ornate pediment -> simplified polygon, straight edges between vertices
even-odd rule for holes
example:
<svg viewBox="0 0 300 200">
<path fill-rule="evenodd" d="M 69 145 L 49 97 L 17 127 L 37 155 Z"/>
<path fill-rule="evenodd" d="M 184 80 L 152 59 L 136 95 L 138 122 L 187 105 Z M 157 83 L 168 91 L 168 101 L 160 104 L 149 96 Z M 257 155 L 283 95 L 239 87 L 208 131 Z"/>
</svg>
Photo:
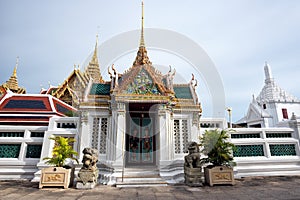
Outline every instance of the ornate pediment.
<svg viewBox="0 0 300 200">
<path fill-rule="evenodd" d="M 69 104 L 70 105 L 78 105 L 82 97 L 88 83 L 88 79 L 81 73 L 79 69 L 74 69 L 70 76 L 66 79 L 62 85 L 60 85 L 57 89 L 52 95 L 57 98 Z"/>
<path fill-rule="evenodd" d="M 128 94 L 150 94 L 159 95 L 161 94 L 158 89 L 155 83 L 151 77 L 146 70 L 142 69 L 141 69 L 130 84 L 129 84 L 124 92 Z"/>
</svg>

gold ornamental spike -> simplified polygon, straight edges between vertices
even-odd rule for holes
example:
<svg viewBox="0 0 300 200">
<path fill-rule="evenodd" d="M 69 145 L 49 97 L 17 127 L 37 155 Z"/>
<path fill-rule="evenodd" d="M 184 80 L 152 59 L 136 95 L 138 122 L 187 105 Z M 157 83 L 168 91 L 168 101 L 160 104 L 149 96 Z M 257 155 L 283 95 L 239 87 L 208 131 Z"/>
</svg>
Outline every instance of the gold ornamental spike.
<svg viewBox="0 0 300 200">
<path fill-rule="evenodd" d="M 92 59 L 93 62 L 98 62 L 97 52 L 98 46 L 98 33 L 96 36 L 96 42 L 94 51 Z"/>
<path fill-rule="evenodd" d="M 16 64 L 14 68 L 13 75 L 15 77 L 17 77 L 17 69 L 19 62 L 19 57 L 17 57 L 16 60 Z"/>
<path fill-rule="evenodd" d="M 140 42 L 140 46 L 145 46 L 144 37 L 144 1 L 142 1 L 142 14 L 141 29 L 141 35 Z"/>
</svg>

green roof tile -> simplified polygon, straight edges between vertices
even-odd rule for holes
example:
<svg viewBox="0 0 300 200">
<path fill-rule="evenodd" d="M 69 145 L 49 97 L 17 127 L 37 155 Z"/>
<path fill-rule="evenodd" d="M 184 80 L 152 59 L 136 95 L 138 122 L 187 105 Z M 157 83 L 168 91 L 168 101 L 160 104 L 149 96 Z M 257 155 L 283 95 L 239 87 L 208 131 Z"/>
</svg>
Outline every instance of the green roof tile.
<svg viewBox="0 0 300 200">
<path fill-rule="evenodd" d="M 90 95 L 109 95 L 110 93 L 110 84 L 104 84 L 98 83 L 94 83 L 92 86 L 90 91 Z"/>
<path fill-rule="evenodd" d="M 193 99 L 192 92 L 191 94 L 190 87 L 188 86 L 174 86 L 175 97 L 181 99 Z"/>
</svg>

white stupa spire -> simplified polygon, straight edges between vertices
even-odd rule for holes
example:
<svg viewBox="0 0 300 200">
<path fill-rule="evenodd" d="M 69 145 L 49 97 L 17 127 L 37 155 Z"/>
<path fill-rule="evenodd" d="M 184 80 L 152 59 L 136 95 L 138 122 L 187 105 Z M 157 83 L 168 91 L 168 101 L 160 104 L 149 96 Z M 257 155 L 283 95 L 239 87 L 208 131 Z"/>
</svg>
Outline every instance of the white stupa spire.
<svg viewBox="0 0 300 200">
<path fill-rule="evenodd" d="M 265 82 L 266 84 L 274 82 L 274 81 L 271 69 L 268 63 L 267 62 L 266 60 L 264 68 L 265 74 Z"/>
<path fill-rule="evenodd" d="M 265 75 L 265 84 L 263 88 L 260 93 L 256 99 L 256 101 L 260 103 L 261 104 L 269 102 L 300 102 L 297 98 L 287 92 L 278 86 L 275 82 L 272 74 L 270 65 L 266 62 L 265 63 L 264 69 Z"/>
</svg>

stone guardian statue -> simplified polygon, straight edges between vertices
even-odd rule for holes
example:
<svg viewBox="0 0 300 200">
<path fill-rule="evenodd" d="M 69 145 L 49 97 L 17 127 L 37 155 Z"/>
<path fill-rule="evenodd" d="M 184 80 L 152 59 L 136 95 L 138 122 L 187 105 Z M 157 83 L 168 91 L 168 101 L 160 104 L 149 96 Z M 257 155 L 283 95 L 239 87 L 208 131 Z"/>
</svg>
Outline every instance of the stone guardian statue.
<svg viewBox="0 0 300 200">
<path fill-rule="evenodd" d="M 79 172 L 78 173 L 78 177 L 77 181 L 76 188 L 81 189 L 90 189 L 94 188 L 97 184 L 98 176 L 98 169 L 96 165 L 98 161 L 98 153 L 97 149 L 87 148 L 86 147 L 83 151 L 83 157 L 82 161 L 83 165 Z"/>
<path fill-rule="evenodd" d="M 203 178 L 202 171 L 202 165 L 200 159 L 200 152 L 198 144 L 195 142 L 191 142 L 188 147 L 189 154 L 186 156 L 185 157 L 184 169 L 185 179 L 185 183 L 190 186 L 202 186 L 202 176 Z"/>
</svg>

